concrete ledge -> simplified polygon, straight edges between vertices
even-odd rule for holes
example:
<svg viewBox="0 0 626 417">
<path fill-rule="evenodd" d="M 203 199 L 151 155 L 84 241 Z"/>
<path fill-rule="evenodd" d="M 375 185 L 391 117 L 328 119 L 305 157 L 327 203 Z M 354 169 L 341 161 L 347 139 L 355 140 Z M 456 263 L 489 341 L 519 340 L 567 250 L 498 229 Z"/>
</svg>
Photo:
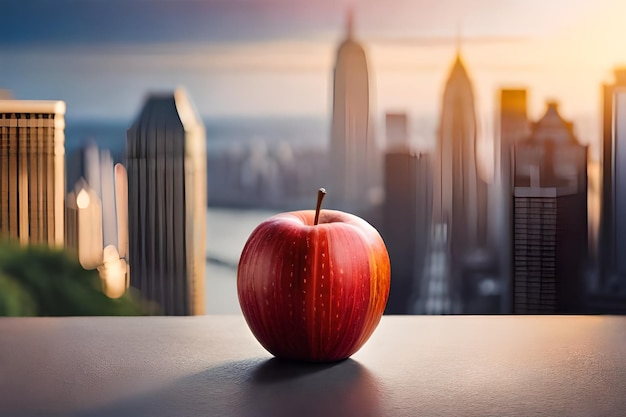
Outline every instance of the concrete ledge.
<svg viewBox="0 0 626 417">
<path fill-rule="evenodd" d="M 241 316 L 203 316 L 195 317 L 99 318 L 38 318 L 0 319 L 0 416 L 52 416 L 59 415 L 102 416 L 384 416 L 490 415 L 507 416 L 549 415 L 554 416 L 622 416 L 626 406 L 626 317 L 598 316 L 405 316 L 385 316 L 370 341 L 351 359 L 330 366 L 285 363 L 271 358 L 254 339 Z"/>
</svg>

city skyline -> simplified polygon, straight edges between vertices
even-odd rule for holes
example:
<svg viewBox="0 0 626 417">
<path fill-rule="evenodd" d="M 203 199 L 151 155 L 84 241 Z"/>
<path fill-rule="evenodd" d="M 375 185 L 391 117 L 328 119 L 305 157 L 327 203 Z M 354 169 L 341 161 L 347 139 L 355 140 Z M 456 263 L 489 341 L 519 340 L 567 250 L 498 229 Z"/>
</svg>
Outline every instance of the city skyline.
<svg viewBox="0 0 626 417">
<path fill-rule="evenodd" d="M 290 115 L 314 115 L 330 117 L 332 70 L 335 44 L 341 37 L 341 24 L 348 3 L 318 2 L 312 5 L 278 0 L 183 2 L 174 19 L 168 19 L 172 3 L 164 1 L 149 9 L 142 26 L 131 25 L 141 11 L 141 1 L 130 1 L 125 16 L 115 12 L 118 1 L 73 11 L 68 0 L 58 2 L 56 8 L 32 7 L 27 16 L 20 9 L 22 2 L 4 1 L 7 19 L 0 18 L 0 78 L 3 87 L 14 91 L 16 98 L 54 98 L 68 102 L 68 118 L 133 118 L 147 91 L 185 86 L 194 93 L 201 116 Z M 534 92 L 529 98 L 529 115 L 537 117 L 546 98 L 557 97 L 563 102 L 563 112 L 576 121 L 581 139 L 597 142 L 599 84 L 609 77 L 611 68 L 625 61 L 618 40 L 624 31 L 618 17 L 626 6 L 615 0 L 591 1 L 497 2 L 493 0 L 466 2 L 449 0 L 432 5 L 396 0 L 386 7 L 379 1 L 355 2 L 356 26 L 369 55 L 377 104 L 372 113 L 380 121 L 387 110 L 437 117 L 436 102 L 459 31 L 464 58 L 473 70 L 477 96 L 479 135 L 489 137 L 496 90 L 503 87 L 524 87 Z M 98 12 L 120 27 L 114 31 L 107 24 L 86 25 Z M 44 18 L 46 12 L 59 14 L 60 25 L 52 27 Z M 19 20 L 29 24 L 16 25 Z"/>
<path fill-rule="evenodd" d="M 79 81 L 66 88 L 70 96 L 81 84 L 80 77 L 93 77 L 93 88 L 79 92 L 84 97 L 97 97 L 102 106 L 124 112 L 125 105 L 115 105 L 112 96 L 136 95 L 138 90 L 145 102 L 128 131 L 125 163 L 128 170 L 130 285 L 159 303 L 165 314 L 202 314 L 204 312 L 204 268 L 213 258 L 205 253 L 207 191 L 220 193 L 227 207 L 282 207 L 307 204 L 310 181 L 327 182 L 330 192 L 329 206 L 355 213 L 377 227 L 385 225 L 396 235 L 389 254 L 396 260 L 407 257 L 397 248 L 406 249 L 416 262 L 405 270 L 404 288 L 394 288 L 404 295 L 414 290 L 409 302 L 397 301 L 402 309 L 444 314 L 510 312 L 504 300 L 517 290 L 518 276 L 526 289 L 526 258 L 518 258 L 520 249 L 549 264 L 551 255 L 535 252 L 543 243 L 519 243 L 517 237 L 534 234 L 536 222 L 551 222 L 547 234 L 564 224 L 580 226 L 580 233 L 573 234 L 576 247 L 556 242 L 556 250 L 581 262 L 575 273 L 579 282 L 597 277 L 583 277 L 590 229 L 598 229 L 593 220 L 588 230 L 588 193 L 598 188 L 596 180 L 588 183 L 587 172 L 598 164 L 589 164 L 587 151 L 589 141 L 598 147 L 599 123 L 591 124 L 595 135 L 567 107 L 585 94 L 567 83 L 586 73 L 576 86 L 594 82 L 586 71 L 604 61 L 601 58 L 581 68 L 575 65 L 579 56 L 564 49 L 554 56 L 555 41 L 590 28 L 600 12 L 589 5 L 577 6 L 588 14 L 566 16 L 567 24 L 557 19 L 552 27 L 532 28 L 533 36 L 519 33 L 506 38 L 502 33 L 466 34 L 461 27 L 455 38 L 430 34 L 427 39 L 408 31 L 405 38 L 366 30 L 362 41 L 358 17 L 355 24 L 351 8 L 344 15 L 343 36 L 334 40 L 335 58 L 332 85 L 316 92 L 331 95 L 324 116 L 330 120 L 329 132 L 324 132 L 325 147 L 315 150 L 294 149 L 290 132 L 270 148 L 256 131 L 247 150 L 235 144 L 224 154 L 207 153 L 204 123 L 182 88 L 171 94 L 168 76 L 183 77 L 191 67 L 199 78 L 214 82 L 220 70 L 239 80 L 237 87 L 225 82 L 233 101 L 224 103 L 224 113 L 263 79 L 250 79 L 250 74 L 288 78 L 292 72 L 310 75 L 320 56 L 311 48 L 311 61 L 302 62 L 303 68 L 289 67 L 305 50 L 298 49 L 305 43 L 321 45 L 324 23 L 313 12 L 310 25 L 319 29 L 299 29 L 291 21 L 276 33 L 254 26 L 236 36 L 227 30 L 166 35 L 139 26 L 136 33 L 125 27 L 147 2 L 133 1 L 114 38 L 103 29 L 70 26 L 66 31 L 57 32 L 45 25 L 20 39 L 18 31 L 0 43 L 0 47 L 24 58 L 42 48 L 51 48 L 42 55 L 56 56 L 57 62 L 47 73 L 54 82 L 59 70 L 69 64 L 63 60 L 64 48 L 94 59 L 74 69 Z M 426 159 L 415 153 L 411 119 L 423 124 L 423 119 L 413 117 L 415 108 L 425 106 L 427 94 L 410 94 L 411 81 L 426 81 L 421 77 L 435 67 L 405 66 L 406 60 L 394 71 L 394 82 L 405 89 L 392 95 L 398 104 L 410 96 L 412 103 L 403 108 L 384 107 L 376 65 L 400 62 L 397 48 L 424 48 L 435 55 L 447 55 L 447 66 L 428 87 L 437 90 L 436 98 L 427 103 L 438 123 L 432 128 L 436 139 Z M 481 105 L 488 90 L 484 85 L 485 67 L 465 60 L 480 48 L 495 61 L 499 58 L 493 48 L 509 48 L 498 63 L 514 69 L 515 81 L 503 88 L 491 87 L 492 101 L 501 100 L 486 110 Z M 550 67 L 552 87 L 563 94 L 541 96 L 542 88 L 526 87 L 521 70 L 537 74 L 516 62 L 515 46 L 533 47 L 533 58 L 550 56 L 545 66 L 557 59 L 561 66 Z M 379 126 L 379 113 L 402 115 L 399 141 L 405 149 L 395 155 L 388 151 L 385 165 L 385 181 L 377 182 L 386 139 L 379 132 L 394 125 Z M 268 117 L 272 112 L 281 112 L 281 96 L 316 87 L 301 78 L 294 79 L 294 89 L 277 88 L 277 85 L 261 83 L 270 94 L 265 94 L 264 110 L 256 109 L 256 117 Z M 576 179 L 575 204 L 559 193 L 555 201 L 545 201 L 545 178 Z M 70 200 L 81 210 L 80 198 L 97 199 L 98 180 L 79 181 Z M 162 13 L 175 11 L 169 1 L 154 3 L 146 22 L 158 23 L 165 32 L 172 29 Z M 604 112 L 604 171 L 610 170 L 607 164 L 608 133 L 620 132 L 615 120 L 608 121 L 607 94 L 603 107 L 596 102 L 594 112 Z M 104 244 L 115 241 L 112 235 L 94 222 L 91 224 L 98 232 L 92 236 L 104 258 L 119 260 Z M 188 20 L 192 10 L 210 12 L 217 3 L 207 2 L 207 11 L 198 2 L 182 2 L 181 12 Z M 432 224 L 396 225 L 390 220 L 429 217 L 432 209 Z M 576 152 L 559 147 L 558 158 L 552 158 L 552 142 L 577 142 Z M 219 98 L 221 94 L 192 83 L 193 96 Z M 532 102 L 538 97 L 549 104 L 543 116 L 534 116 Z M 261 46 L 282 45 L 263 61 Z M 20 68 L 20 61 L 3 60 L 0 70 Z M 545 210 L 529 215 L 528 206 L 546 202 Z M 113 157 L 107 157 L 105 178 L 112 179 Z M 123 88 L 135 75 L 143 81 L 140 85 Z M 20 102 L 19 88 L 11 85 L 11 76 L 7 86 Z M 92 232 L 89 227 L 74 235 L 72 241 Z M 291 102 L 292 116 L 300 111 L 299 102 Z M 218 3 L 236 17 L 239 9 Z M 289 44 L 294 56 L 285 55 L 281 47 Z M 217 36 L 220 42 L 206 44 L 206 36 Z M 594 86 L 599 99 L 604 84 L 600 81 Z M 117 13 L 101 5 L 94 10 L 106 13 Z M 615 193 L 615 203 L 622 207 L 622 193 Z M 52 34 L 45 43 L 36 38 L 48 32 Z M 93 205 L 94 213 L 113 213 Z M 558 213 L 571 207 L 572 218 Z M 86 40 L 71 37 L 85 30 Z M 72 9 L 72 19 L 80 15 L 81 8 Z M 599 10 L 613 10 L 607 0 Z M 216 54 L 203 55 L 208 44 Z M 205 57 L 218 67 L 206 68 Z M 561 159 L 573 158 L 578 162 L 561 163 Z M 207 168 L 217 181 L 207 179 Z M 491 0 L 473 3 L 496 5 Z M 286 5 L 282 0 L 267 6 Z M 89 44 L 95 48 L 95 56 L 89 52 Z M 621 150 L 612 157 L 623 159 Z M 453 43 L 455 51 L 449 55 L 449 46 Z M 20 114 L 11 113 L 13 119 L 20 119 Z M 47 3 L 35 0 L 43 9 Z M 495 17 L 492 24 L 504 23 Z M 317 9 L 325 17 L 328 10 Z"/>
</svg>

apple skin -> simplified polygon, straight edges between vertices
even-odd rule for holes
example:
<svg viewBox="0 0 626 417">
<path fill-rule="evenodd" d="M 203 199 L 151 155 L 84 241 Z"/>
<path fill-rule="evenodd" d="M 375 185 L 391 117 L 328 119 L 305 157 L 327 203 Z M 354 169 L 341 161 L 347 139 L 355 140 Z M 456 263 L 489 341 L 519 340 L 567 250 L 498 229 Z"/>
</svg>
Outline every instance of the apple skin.
<svg viewBox="0 0 626 417">
<path fill-rule="evenodd" d="M 306 210 L 278 214 L 261 223 L 251 234 L 242 252 L 237 271 L 237 287 L 239 302 L 244 316 L 253 334 L 265 349 L 278 358 L 318 362 L 338 361 L 350 357 L 367 341 L 377 326 L 386 306 L 390 285 L 390 261 L 385 245 L 377 230 L 364 220 L 354 215 L 334 210 L 321 210 L 318 224 L 314 225 L 315 210 Z"/>
</svg>

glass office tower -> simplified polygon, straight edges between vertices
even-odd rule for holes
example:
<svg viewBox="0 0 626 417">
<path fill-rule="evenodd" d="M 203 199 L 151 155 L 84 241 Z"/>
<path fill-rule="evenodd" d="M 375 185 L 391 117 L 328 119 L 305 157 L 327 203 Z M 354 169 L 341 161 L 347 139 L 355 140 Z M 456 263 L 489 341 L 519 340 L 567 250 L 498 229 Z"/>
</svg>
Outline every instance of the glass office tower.
<svg viewBox="0 0 626 417">
<path fill-rule="evenodd" d="M 156 94 L 148 97 L 139 116 L 127 133 L 128 208 L 130 285 L 140 290 L 144 297 L 159 304 L 162 315 L 193 315 L 204 314 L 205 295 L 206 227 L 207 198 L 206 193 L 206 147 L 204 126 L 183 89 L 171 94 Z"/>
</svg>

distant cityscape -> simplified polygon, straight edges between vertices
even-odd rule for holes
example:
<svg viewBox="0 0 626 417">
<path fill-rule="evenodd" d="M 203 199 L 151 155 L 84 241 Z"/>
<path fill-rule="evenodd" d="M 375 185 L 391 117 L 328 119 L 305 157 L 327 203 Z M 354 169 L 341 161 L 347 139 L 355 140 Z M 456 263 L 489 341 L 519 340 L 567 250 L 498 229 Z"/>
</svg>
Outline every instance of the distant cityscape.
<svg viewBox="0 0 626 417">
<path fill-rule="evenodd" d="M 315 190 L 323 185 L 328 191 L 328 207 L 349 211 L 366 219 L 380 231 L 391 258 L 392 282 L 386 314 L 527 314 L 626 313 L 626 264 L 621 255 L 626 249 L 626 105 L 626 69 L 616 69 L 613 82 L 602 86 L 602 139 L 599 162 L 591 159 L 588 141 L 578 137 L 573 122 L 561 113 L 558 100 L 547 100 L 543 114 L 535 119 L 528 116 L 528 89 L 499 88 L 492 152 L 487 158 L 494 171 L 490 173 L 478 147 L 479 125 L 471 69 L 465 64 L 461 43 L 452 57 L 440 104 L 438 120 L 419 120 L 426 138 L 431 131 L 434 143 L 416 147 L 413 122 L 407 112 L 383 109 L 385 125 L 376 127 L 367 52 L 359 40 L 351 11 L 347 13 L 345 34 L 336 51 L 329 124 L 323 120 L 259 121 L 246 125 L 238 121 L 202 121 L 193 103 L 193 91 L 150 92 L 133 123 L 71 124 L 66 119 L 64 101 L 26 101 L 0 93 L 0 233 L 25 245 L 35 243 L 67 248 L 86 269 L 98 269 L 107 295 L 117 298 L 132 286 L 167 315 L 196 315 L 205 313 L 206 207 L 285 210 L 313 208 Z"/>
</svg>

